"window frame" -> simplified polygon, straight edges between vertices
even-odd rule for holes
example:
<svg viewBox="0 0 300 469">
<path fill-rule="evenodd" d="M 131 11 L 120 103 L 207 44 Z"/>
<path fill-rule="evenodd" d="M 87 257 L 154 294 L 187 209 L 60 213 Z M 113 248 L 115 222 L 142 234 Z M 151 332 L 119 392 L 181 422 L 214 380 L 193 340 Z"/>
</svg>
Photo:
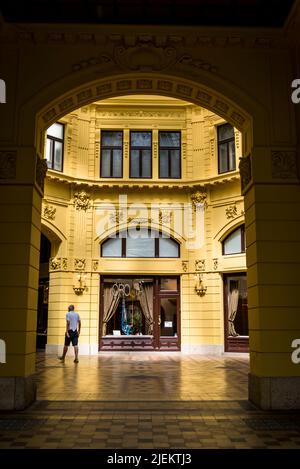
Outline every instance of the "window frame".
<svg viewBox="0 0 300 469">
<path fill-rule="evenodd" d="M 125 259 L 123 258 L 130 259 L 136 259 L 140 258 L 145 259 L 179 259 L 181 254 L 180 245 L 178 241 L 171 237 L 170 238 L 176 245 L 178 249 L 178 255 L 173 257 L 160 256 L 159 247 L 159 239 L 163 238 L 163 234 L 160 230 L 155 233 L 159 233 L 159 236 L 154 238 L 154 257 L 127 257 L 126 252 L 126 237 L 121 235 L 128 230 L 124 230 L 116 233 L 116 238 L 121 239 L 121 256 L 103 256 L 103 247 L 106 242 L 111 239 L 115 239 L 109 237 L 104 240 L 101 244 L 100 249 L 101 258 L 107 259 L 112 258 Z M 148 233 L 151 233 L 153 231 L 150 229 L 148 229 Z"/>
<path fill-rule="evenodd" d="M 226 122 L 217 126 L 217 136 L 218 156 L 218 174 L 224 174 L 230 172 L 236 171 L 236 148 L 235 151 L 235 162 L 234 169 L 229 169 L 230 158 L 229 157 L 229 145 L 232 141 L 234 144 L 234 149 L 235 147 L 235 135 L 234 128 L 230 123 Z M 232 127 L 233 131 L 233 137 L 226 139 L 222 140 L 221 141 L 219 136 L 220 132 L 220 128 L 225 125 L 229 125 Z M 227 159 L 226 164 L 226 170 L 221 172 L 220 167 L 220 146 L 226 144 L 226 155 Z"/>
<path fill-rule="evenodd" d="M 152 130 L 130 130 L 129 135 L 129 178 L 132 179 L 152 179 L 153 177 L 153 134 Z M 131 136 L 135 133 L 150 133 L 151 135 L 151 143 L 150 147 L 142 147 L 132 146 L 131 141 Z M 142 153 L 140 153 L 144 150 L 150 150 L 151 159 L 150 160 L 150 176 L 141 176 L 141 168 L 143 165 L 141 164 L 143 159 L 142 157 Z M 131 150 L 139 150 L 139 176 L 132 176 L 131 173 L 132 167 L 132 163 Z"/>
<path fill-rule="evenodd" d="M 182 177 L 182 134 L 181 130 L 159 130 L 158 133 L 158 166 L 159 178 L 162 179 L 181 179 Z M 179 141 L 180 139 L 179 147 L 165 147 L 160 145 L 160 134 L 162 133 L 179 133 Z M 179 176 L 177 177 L 173 177 L 170 175 L 171 171 L 171 158 L 170 154 L 171 150 L 179 150 Z M 161 159 L 160 152 L 161 149 L 169 151 L 168 152 L 168 172 L 169 176 L 165 177 L 161 176 L 160 159 Z"/>
<path fill-rule="evenodd" d="M 49 159 L 48 161 L 46 157 L 48 169 L 53 170 L 51 171 L 63 172 L 64 164 L 64 148 L 65 128 L 65 124 L 60 122 L 55 122 L 51 125 L 56 124 L 58 124 L 62 126 L 62 132 L 63 136 L 62 139 L 52 136 L 47 134 L 47 128 L 46 133 L 46 149 L 47 147 L 47 139 L 52 140 L 53 144 L 52 152 L 51 157 L 51 166 L 48 166 Z M 61 169 L 55 169 L 54 166 L 55 145 L 55 142 L 61 143 L 62 145 Z"/>
<path fill-rule="evenodd" d="M 124 132 L 121 128 L 121 130 L 113 129 L 112 130 L 108 129 L 101 129 L 100 132 L 100 178 L 107 179 L 121 179 L 123 178 L 124 154 Z M 105 150 L 110 150 L 110 174 L 112 174 L 113 166 L 113 156 L 112 158 L 113 153 L 112 152 L 116 149 L 121 150 L 121 176 L 103 176 L 102 163 L 102 151 Z M 106 132 L 121 132 L 122 136 L 122 142 L 121 146 L 103 146 L 102 143 L 102 134 Z"/>
<path fill-rule="evenodd" d="M 243 225 L 240 225 L 231 231 L 230 232 L 222 241 L 222 255 L 224 256 L 237 255 L 244 254 L 246 251 L 245 232 L 245 224 L 241 224 Z M 226 254 L 225 251 L 225 244 L 226 240 L 238 230 L 242 231 L 241 232 L 241 251 L 233 253 Z"/>
</svg>

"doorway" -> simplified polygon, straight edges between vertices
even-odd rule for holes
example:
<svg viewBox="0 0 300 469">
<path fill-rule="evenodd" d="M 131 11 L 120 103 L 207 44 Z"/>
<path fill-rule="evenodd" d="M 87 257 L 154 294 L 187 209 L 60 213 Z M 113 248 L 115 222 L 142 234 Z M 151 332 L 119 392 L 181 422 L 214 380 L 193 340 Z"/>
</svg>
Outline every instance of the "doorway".
<svg viewBox="0 0 300 469">
<path fill-rule="evenodd" d="M 99 351 L 105 350 L 158 351 L 164 350 L 175 351 L 180 350 L 180 278 L 171 276 L 166 277 L 160 276 L 104 276 L 101 281 L 100 288 L 100 306 Z"/>
<path fill-rule="evenodd" d="M 247 278 L 246 273 L 233 273 L 224 275 L 224 313 L 225 325 L 224 329 L 225 333 L 225 352 L 249 352 L 249 339 L 248 316 Z"/>
</svg>

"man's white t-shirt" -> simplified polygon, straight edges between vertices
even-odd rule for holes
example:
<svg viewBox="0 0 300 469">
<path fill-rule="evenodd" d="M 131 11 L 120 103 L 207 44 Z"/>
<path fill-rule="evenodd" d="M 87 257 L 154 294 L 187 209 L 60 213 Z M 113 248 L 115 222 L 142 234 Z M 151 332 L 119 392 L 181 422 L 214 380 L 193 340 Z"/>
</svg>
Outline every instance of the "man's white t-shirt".
<svg viewBox="0 0 300 469">
<path fill-rule="evenodd" d="M 73 331 L 77 330 L 78 321 L 80 321 L 80 317 L 79 314 L 73 311 L 69 311 L 66 315 L 66 320 L 69 321 L 69 330 L 73 330 Z"/>
</svg>

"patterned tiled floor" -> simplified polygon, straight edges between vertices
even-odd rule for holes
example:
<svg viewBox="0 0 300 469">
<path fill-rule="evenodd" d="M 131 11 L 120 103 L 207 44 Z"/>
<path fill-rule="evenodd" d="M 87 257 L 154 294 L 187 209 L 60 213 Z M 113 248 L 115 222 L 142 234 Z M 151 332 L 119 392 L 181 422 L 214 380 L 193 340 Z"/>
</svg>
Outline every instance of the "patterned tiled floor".
<svg viewBox="0 0 300 469">
<path fill-rule="evenodd" d="M 168 354 L 150 354 L 142 353 L 110 354 L 106 353 L 95 357 L 81 357 L 78 365 L 74 365 L 72 356 L 67 357 L 65 364 L 61 364 L 56 358 L 39 355 L 37 369 L 38 401 L 26 411 L 0 414 L 0 448 L 158 448 L 300 448 L 300 412 L 261 412 L 247 402 L 248 357 L 213 357 L 185 356 L 178 353 Z"/>
</svg>

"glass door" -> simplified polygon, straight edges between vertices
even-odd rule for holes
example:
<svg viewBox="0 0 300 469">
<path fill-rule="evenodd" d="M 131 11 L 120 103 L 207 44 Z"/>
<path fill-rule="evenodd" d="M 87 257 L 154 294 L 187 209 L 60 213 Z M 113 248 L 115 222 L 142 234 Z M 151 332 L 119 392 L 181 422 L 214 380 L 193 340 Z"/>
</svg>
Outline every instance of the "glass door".
<svg viewBox="0 0 300 469">
<path fill-rule="evenodd" d="M 232 274 L 224 276 L 224 281 L 225 321 L 225 351 L 234 352 L 247 352 L 249 348 L 248 312 L 247 287 L 247 279 L 246 274 Z"/>
<path fill-rule="evenodd" d="M 168 278 L 162 277 L 158 279 L 158 298 L 156 311 L 157 319 L 157 345 L 160 350 L 180 350 L 180 317 L 179 319 L 180 308 L 179 277 Z"/>
</svg>

